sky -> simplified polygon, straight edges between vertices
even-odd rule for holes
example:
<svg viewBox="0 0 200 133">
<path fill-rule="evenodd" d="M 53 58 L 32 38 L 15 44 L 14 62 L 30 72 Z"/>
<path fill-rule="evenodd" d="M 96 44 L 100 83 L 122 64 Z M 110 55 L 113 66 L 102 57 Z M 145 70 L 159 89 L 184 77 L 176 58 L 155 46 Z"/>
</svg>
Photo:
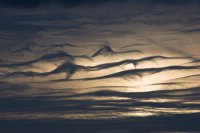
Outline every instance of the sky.
<svg viewBox="0 0 200 133">
<path fill-rule="evenodd" d="M 144 43 L 141 41 L 146 41 L 151 43 L 163 41 L 163 45 L 176 48 L 176 50 L 182 48 L 185 53 L 186 48 L 188 53 L 191 49 L 196 50 L 198 46 L 197 47 L 199 28 L 199 2 L 195 0 L 190 1 L 186 0 L 165 0 L 163 1 L 157 0 L 137 1 L 139 0 L 131 1 L 127 0 L 123 1 L 101 0 L 102 1 L 82 0 L 74 1 L 70 0 L 65 1 L 61 0 L 56 1 L 46 0 L 23 1 L 11 0 L 2 0 L 0 3 L 1 8 L 0 12 L 1 18 L 1 22 L 0 33 L 2 34 L 1 41 L 1 50 L 9 50 L 16 46 L 23 45 L 30 42 L 34 42 L 43 45 L 47 45 L 54 42 L 58 43 L 69 42 L 80 44 L 91 43 L 99 45 L 108 42 L 114 45 L 118 46 L 117 42 L 122 41 L 126 43 Z M 190 43 L 191 47 L 184 46 Z M 141 38 L 142 40 L 136 41 Z"/>
<path fill-rule="evenodd" d="M 75 132 L 103 132 L 107 133 L 124 132 L 183 132 L 187 131 L 191 132 L 200 131 L 198 124 L 200 115 L 199 100 L 200 73 L 199 69 L 200 31 L 200 0 L 0 0 L 0 129 L 5 132 L 11 133 L 36 132 L 64 132 L 68 131 Z M 35 125 L 39 127 L 35 129 Z"/>
</svg>

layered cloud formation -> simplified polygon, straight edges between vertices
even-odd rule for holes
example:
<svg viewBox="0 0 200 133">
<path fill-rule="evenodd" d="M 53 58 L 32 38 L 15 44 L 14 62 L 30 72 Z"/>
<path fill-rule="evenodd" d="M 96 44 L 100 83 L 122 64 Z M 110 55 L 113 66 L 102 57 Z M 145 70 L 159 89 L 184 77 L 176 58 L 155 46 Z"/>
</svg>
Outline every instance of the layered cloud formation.
<svg viewBox="0 0 200 133">
<path fill-rule="evenodd" d="M 153 131 L 157 132 L 180 131 L 199 131 L 199 123 L 200 103 L 199 98 L 200 74 L 199 51 L 200 47 L 199 42 L 200 16 L 199 1 L 195 0 L 154 0 L 142 1 L 136 0 L 132 1 L 128 0 L 123 1 L 105 0 L 98 1 L 86 0 L 68 1 L 60 0 L 56 1 L 46 0 L 22 1 L 12 0 L 2 1 L 0 3 L 0 86 L 0 123 L 3 131 L 8 132 L 12 132 L 16 131 L 27 132 L 38 124 L 40 128 L 32 130 L 38 132 L 54 132 L 58 131 L 85 132 L 102 132 L 106 131 L 111 132 L 144 132 Z M 146 125 L 147 129 L 140 128 Z M 187 123 L 187 127 L 181 125 Z"/>
</svg>

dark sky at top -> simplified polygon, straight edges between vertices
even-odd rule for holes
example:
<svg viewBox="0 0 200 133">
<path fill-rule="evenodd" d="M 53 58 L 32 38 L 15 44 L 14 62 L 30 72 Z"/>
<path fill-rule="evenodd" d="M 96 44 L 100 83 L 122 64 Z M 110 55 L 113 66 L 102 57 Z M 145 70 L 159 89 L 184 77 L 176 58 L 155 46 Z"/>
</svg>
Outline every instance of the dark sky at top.
<svg viewBox="0 0 200 133">
<path fill-rule="evenodd" d="M 200 2 L 199 0 L 1 0 L 0 3 L 1 6 L 5 6 L 17 8 L 35 8 L 42 5 L 43 6 L 49 5 L 52 4 L 56 4 L 68 7 L 71 7 L 83 5 L 97 5 L 109 2 L 119 2 L 123 3 L 128 1 L 131 2 L 137 3 L 154 4 L 168 4 L 172 5 L 181 4 L 190 4 L 192 3 L 199 4 Z"/>
</svg>

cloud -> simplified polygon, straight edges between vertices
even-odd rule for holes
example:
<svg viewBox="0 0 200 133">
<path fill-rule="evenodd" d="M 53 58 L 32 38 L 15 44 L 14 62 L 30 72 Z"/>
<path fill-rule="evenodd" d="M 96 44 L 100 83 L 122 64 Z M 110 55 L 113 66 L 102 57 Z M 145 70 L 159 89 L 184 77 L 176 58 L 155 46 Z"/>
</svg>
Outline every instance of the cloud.
<svg viewBox="0 0 200 133">
<path fill-rule="evenodd" d="M 116 46 L 120 45 L 116 43 L 130 43 L 153 43 L 146 38 L 150 38 L 156 41 L 160 41 L 160 38 L 164 37 L 168 40 L 176 38 L 179 44 L 188 44 L 189 39 L 184 38 L 184 33 L 189 33 L 198 34 L 199 32 L 195 26 L 193 30 L 193 25 L 199 25 L 200 20 L 199 17 L 199 11 L 198 4 L 194 4 L 198 1 L 193 0 L 189 2 L 185 1 L 167 1 L 151 0 L 143 1 L 135 0 L 131 1 L 129 0 L 116 2 L 112 0 L 94 1 L 96 2 L 90 0 L 66 1 L 61 0 L 56 2 L 49 0 L 39 0 L 27 2 L 12 0 L 4 1 L 0 1 L 0 6 L 5 7 L 0 9 L 0 17 L 3 18 L 0 22 L 0 33 L 7 34 L 0 38 L 1 43 L 0 46 L 5 48 L 3 49 L 12 49 L 12 46 L 21 45 L 29 41 L 34 41 L 39 44 L 46 45 L 54 43 L 73 42 L 71 43 L 86 44 L 93 43 L 100 44 L 105 41 L 109 41 Z M 189 43 L 195 43 L 199 41 L 197 37 L 188 34 L 186 38 L 191 37 L 191 42 Z M 30 9 L 34 8 L 36 10 L 20 10 L 16 7 Z M 15 7 L 14 9 L 6 8 L 5 6 Z M 54 7 L 48 6 L 49 4 L 55 5 Z M 192 30 L 182 31 L 187 28 Z M 66 8 L 66 6 L 72 7 L 74 8 Z M 62 7 L 57 5 L 64 5 Z"/>
</svg>

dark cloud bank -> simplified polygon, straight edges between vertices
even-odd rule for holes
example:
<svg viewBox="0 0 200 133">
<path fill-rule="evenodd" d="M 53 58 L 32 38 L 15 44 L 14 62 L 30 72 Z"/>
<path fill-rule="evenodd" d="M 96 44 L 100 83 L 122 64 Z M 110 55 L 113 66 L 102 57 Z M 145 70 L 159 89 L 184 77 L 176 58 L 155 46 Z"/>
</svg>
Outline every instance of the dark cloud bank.
<svg viewBox="0 0 200 133">
<path fill-rule="evenodd" d="M 189 4 L 193 3 L 198 4 L 200 3 L 198 0 L 122 0 L 124 1 L 118 0 L 1 0 L 0 3 L 0 5 L 5 6 L 15 7 L 22 8 L 35 8 L 42 5 L 43 6 L 47 5 L 56 4 L 64 6 L 71 7 L 83 5 L 97 5 L 106 3 L 110 2 L 115 3 L 117 2 L 122 3 L 127 2 L 127 1 L 135 3 L 150 4 L 168 4 L 172 5 L 179 4 Z"/>
</svg>

